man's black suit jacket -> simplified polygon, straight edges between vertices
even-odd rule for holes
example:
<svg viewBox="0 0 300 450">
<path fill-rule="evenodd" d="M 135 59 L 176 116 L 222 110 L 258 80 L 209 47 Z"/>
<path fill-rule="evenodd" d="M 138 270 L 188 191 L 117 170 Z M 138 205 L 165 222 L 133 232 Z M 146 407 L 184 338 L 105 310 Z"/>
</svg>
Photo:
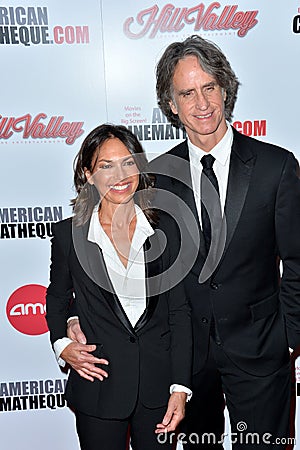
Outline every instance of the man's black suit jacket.
<svg viewBox="0 0 300 450">
<path fill-rule="evenodd" d="M 142 316 L 134 327 L 130 323 L 111 285 L 101 250 L 96 244 L 87 241 L 88 223 L 82 227 L 72 227 L 72 219 L 67 219 L 55 225 L 52 246 L 50 282 L 47 292 L 47 320 L 52 343 L 66 335 L 66 324 L 70 302 L 75 301 L 76 305 L 75 310 L 88 343 L 97 345 L 97 357 L 109 359 L 109 366 L 104 366 L 110 376 L 102 382 L 98 380 L 91 382 L 79 376 L 77 372 L 71 369 L 66 390 L 66 398 L 71 406 L 84 413 L 103 418 L 123 419 L 131 414 L 138 398 L 147 407 L 154 408 L 166 405 L 169 397 L 169 387 L 173 382 L 189 387 L 191 383 L 192 343 L 190 312 L 182 284 L 168 286 L 167 268 L 174 263 L 171 245 L 165 246 L 165 241 L 158 227 L 144 245 L 146 278 L 147 306 Z M 172 234 L 172 239 L 176 240 L 176 230 L 172 231 L 172 224 L 166 226 Z"/>
<path fill-rule="evenodd" d="M 186 141 L 150 162 L 149 171 L 156 174 L 156 186 L 159 190 L 156 199 L 157 205 L 163 209 L 172 210 L 172 214 L 180 224 L 184 241 L 181 253 L 185 266 L 190 268 L 185 280 L 186 291 L 191 304 L 194 339 L 194 355 L 193 372 L 197 373 L 206 361 L 212 316 L 224 350 L 235 365 L 249 373 L 263 376 L 274 372 L 289 359 L 288 345 L 294 349 L 300 344 L 300 184 L 298 176 L 298 164 L 293 154 L 281 148 L 242 135 L 233 129 L 234 135 L 231 156 L 225 210 L 227 226 L 225 246 L 219 263 L 205 283 L 199 283 L 199 277 L 206 258 L 201 230 L 192 189 L 188 148 Z M 162 200 L 164 191 L 170 192 L 175 195 L 167 201 Z M 280 277 L 280 259 L 284 271 Z M 186 205 L 191 213 L 187 214 Z M 200 243 L 196 238 L 199 233 Z"/>
</svg>

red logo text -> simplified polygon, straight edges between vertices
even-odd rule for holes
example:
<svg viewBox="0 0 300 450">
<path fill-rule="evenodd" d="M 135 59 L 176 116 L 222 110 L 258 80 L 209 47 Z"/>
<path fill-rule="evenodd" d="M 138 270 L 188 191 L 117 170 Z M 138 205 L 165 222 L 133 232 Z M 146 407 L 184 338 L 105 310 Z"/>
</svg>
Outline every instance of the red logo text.
<svg viewBox="0 0 300 450">
<path fill-rule="evenodd" d="M 205 31 L 226 31 L 230 30 L 237 31 L 238 37 L 244 37 L 250 29 L 254 27 L 258 22 L 256 18 L 259 10 L 245 11 L 238 11 L 238 5 L 230 5 L 224 6 L 222 10 L 218 11 L 221 6 L 220 2 L 213 2 L 205 8 L 203 2 L 192 8 L 185 7 L 181 8 L 177 7 L 170 3 L 167 4 L 161 9 L 156 5 L 141 11 L 137 14 L 136 20 L 132 17 L 127 18 L 124 24 L 124 32 L 126 36 L 132 39 L 141 39 L 149 33 L 149 38 L 154 38 L 158 32 L 165 33 L 172 33 L 181 31 L 187 25 L 193 25 L 194 32 L 199 32 L 201 29 Z M 133 25 L 137 30 L 133 31 Z"/>
<path fill-rule="evenodd" d="M 67 144 L 73 144 L 78 137 L 82 135 L 84 131 L 82 128 L 84 122 L 72 122 L 64 121 L 64 116 L 52 116 L 47 122 L 43 122 L 47 117 L 47 115 L 43 113 L 39 113 L 33 118 L 29 113 L 20 117 L 4 117 L 0 115 L 0 139 L 8 139 L 15 133 L 22 133 L 24 139 L 51 139 L 60 138 L 64 139 Z"/>
<path fill-rule="evenodd" d="M 48 329 L 45 317 L 46 299 L 45 301 L 46 292 L 46 288 L 43 286 L 35 284 L 29 284 L 21 287 L 14 291 L 10 297 L 7 303 L 6 311 L 9 322 L 17 331 L 27 335 L 40 335 L 46 333 Z"/>
</svg>

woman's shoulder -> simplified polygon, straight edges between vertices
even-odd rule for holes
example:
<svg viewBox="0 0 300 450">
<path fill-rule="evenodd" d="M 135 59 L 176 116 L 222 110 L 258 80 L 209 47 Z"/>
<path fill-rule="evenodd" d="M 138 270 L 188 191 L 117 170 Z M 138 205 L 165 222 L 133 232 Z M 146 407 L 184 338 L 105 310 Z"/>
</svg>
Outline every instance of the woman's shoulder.
<svg viewBox="0 0 300 450">
<path fill-rule="evenodd" d="M 158 222 L 156 226 L 156 231 L 158 230 L 162 233 L 164 237 L 163 239 L 165 243 L 167 250 L 173 252 L 178 252 L 181 245 L 181 230 L 179 225 L 174 217 L 170 214 L 164 211 L 160 211 L 158 215 Z"/>
<path fill-rule="evenodd" d="M 157 210 L 157 219 L 156 228 L 166 230 L 171 232 L 177 230 L 176 233 L 179 230 L 178 225 L 176 220 L 171 214 L 166 212 L 166 211 L 161 210 Z"/>
<path fill-rule="evenodd" d="M 64 230 L 71 229 L 72 225 L 72 217 L 69 217 L 54 223 L 53 225 L 56 231 L 60 231 Z"/>
<path fill-rule="evenodd" d="M 53 223 L 52 228 L 53 235 L 58 238 L 66 239 L 70 236 L 71 238 L 72 232 L 72 216 L 57 222 Z"/>
</svg>

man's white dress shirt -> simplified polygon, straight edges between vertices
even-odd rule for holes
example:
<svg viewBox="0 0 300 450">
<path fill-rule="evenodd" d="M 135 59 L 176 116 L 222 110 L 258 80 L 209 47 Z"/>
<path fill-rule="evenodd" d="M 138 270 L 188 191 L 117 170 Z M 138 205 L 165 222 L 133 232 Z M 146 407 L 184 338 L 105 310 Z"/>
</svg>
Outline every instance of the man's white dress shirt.
<svg viewBox="0 0 300 450">
<path fill-rule="evenodd" d="M 233 138 L 233 132 L 231 127 L 227 122 L 227 131 L 219 143 L 209 152 L 215 159 L 213 169 L 216 175 L 218 181 L 222 213 L 224 213 L 228 180 L 230 157 Z M 189 153 L 192 184 L 193 191 L 200 224 L 202 225 L 201 216 L 201 196 L 200 181 L 202 170 L 201 158 L 208 153 L 196 146 L 192 144 L 188 138 L 188 145 Z"/>
</svg>

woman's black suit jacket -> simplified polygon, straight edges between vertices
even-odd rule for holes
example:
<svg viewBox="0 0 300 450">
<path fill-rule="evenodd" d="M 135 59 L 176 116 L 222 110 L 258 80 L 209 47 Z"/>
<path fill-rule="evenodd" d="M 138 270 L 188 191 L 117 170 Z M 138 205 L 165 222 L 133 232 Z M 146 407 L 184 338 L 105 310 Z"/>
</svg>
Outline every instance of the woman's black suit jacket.
<svg viewBox="0 0 300 450">
<path fill-rule="evenodd" d="M 81 227 L 72 226 L 72 218 L 56 223 L 52 243 L 50 283 L 47 292 L 47 312 L 46 316 L 52 344 L 58 339 L 66 336 L 66 324 L 70 304 L 74 298 L 82 330 L 87 338 L 87 343 L 97 345 L 97 356 L 105 358 L 109 361 L 109 366 L 104 366 L 110 376 L 102 382 L 96 379 L 93 383 L 81 377 L 71 368 L 66 389 L 66 398 L 70 406 L 86 414 L 102 418 L 124 419 L 132 413 L 138 398 L 146 407 L 154 408 L 166 405 L 169 397 L 169 387 L 173 382 L 190 387 L 191 360 L 192 356 L 192 341 L 189 306 L 181 283 L 170 287 L 171 282 L 180 277 L 180 268 L 172 249 L 176 247 L 176 231 L 171 223 L 166 220 L 156 228 L 155 233 L 144 243 L 147 299 L 145 311 L 134 328 L 130 323 L 111 285 L 101 251 L 97 245 L 87 241 L 89 223 Z M 167 229 L 173 241 L 167 243 L 160 228 Z M 170 271 L 166 269 L 174 262 Z"/>
</svg>

